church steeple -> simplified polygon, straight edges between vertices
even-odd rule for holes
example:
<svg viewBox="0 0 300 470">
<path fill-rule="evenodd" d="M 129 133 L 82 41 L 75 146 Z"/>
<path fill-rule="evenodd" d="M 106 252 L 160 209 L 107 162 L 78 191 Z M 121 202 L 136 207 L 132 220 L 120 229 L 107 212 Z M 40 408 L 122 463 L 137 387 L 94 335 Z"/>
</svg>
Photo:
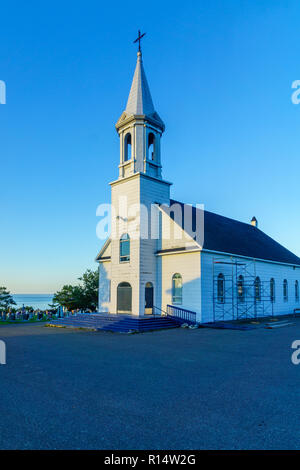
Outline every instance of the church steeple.
<svg viewBox="0 0 300 470">
<path fill-rule="evenodd" d="M 155 110 L 142 61 L 142 55 L 139 47 L 136 66 L 126 107 L 116 125 L 120 140 L 120 153 L 119 178 L 111 183 L 111 202 L 112 206 L 111 217 L 111 261 L 108 272 L 102 277 L 109 279 L 111 295 L 109 303 L 110 312 L 128 313 L 128 309 L 137 315 L 145 313 L 145 285 L 152 286 L 153 300 L 153 305 L 161 305 L 160 294 L 161 289 L 156 285 L 159 275 L 157 271 L 159 264 L 156 254 L 161 245 L 161 239 L 162 223 L 160 215 L 152 205 L 166 204 L 170 206 L 170 187 L 171 183 L 162 179 L 161 170 L 160 140 L 164 130 L 164 124 Z M 120 300 L 123 295 L 122 290 L 124 286 L 130 289 L 130 299 L 124 303 Z M 139 43 L 142 36 L 139 31 Z"/>
<path fill-rule="evenodd" d="M 142 54 L 139 49 L 137 56 L 137 62 L 129 95 L 125 111 L 122 114 L 116 125 L 120 138 L 120 171 L 119 178 L 123 178 L 139 172 L 144 173 L 157 178 L 161 178 L 160 140 L 161 136 L 165 129 L 165 125 L 155 110 L 151 95 L 142 60 Z"/>
</svg>

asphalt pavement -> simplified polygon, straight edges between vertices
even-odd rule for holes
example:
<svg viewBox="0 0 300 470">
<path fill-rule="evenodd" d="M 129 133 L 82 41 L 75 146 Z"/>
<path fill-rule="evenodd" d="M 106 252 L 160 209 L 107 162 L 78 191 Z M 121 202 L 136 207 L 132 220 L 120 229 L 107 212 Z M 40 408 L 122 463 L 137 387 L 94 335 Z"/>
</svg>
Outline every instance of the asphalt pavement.
<svg viewBox="0 0 300 470">
<path fill-rule="evenodd" d="M 40 324 L 0 325 L 0 339 L 5 341 L 7 350 L 7 365 L 0 365 L 0 449 L 233 449 L 300 449 L 300 366 L 291 364 L 292 341 L 300 338 L 300 320 L 296 320 L 296 325 L 275 330 L 259 329 L 244 331 L 201 329 L 196 330 L 180 329 L 159 331 L 141 334 L 124 334 L 52 328 Z"/>
</svg>

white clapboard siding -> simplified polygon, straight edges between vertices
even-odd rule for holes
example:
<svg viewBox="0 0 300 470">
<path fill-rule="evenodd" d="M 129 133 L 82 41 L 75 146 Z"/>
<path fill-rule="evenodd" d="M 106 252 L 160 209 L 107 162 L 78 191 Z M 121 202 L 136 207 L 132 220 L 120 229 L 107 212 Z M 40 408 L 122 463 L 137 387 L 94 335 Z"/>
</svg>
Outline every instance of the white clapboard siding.
<svg viewBox="0 0 300 470">
<path fill-rule="evenodd" d="M 296 301 L 295 292 L 295 282 L 297 279 L 300 285 L 300 267 L 295 267 L 288 265 L 272 262 L 255 260 L 234 256 L 233 257 L 224 255 L 202 252 L 201 255 L 201 265 L 202 277 L 201 281 L 202 291 L 202 321 L 205 322 L 213 321 L 213 259 L 223 259 L 229 263 L 232 259 L 242 263 L 247 263 L 251 272 L 261 279 L 261 281 L 266 282 L 266 290 L 270 288 L 270 281 L 272 277 L 275 281 L 275 292 L 274 315 L 284 315 L 293 313 L 294 308 L 300 307 L 299 302 Z M 230 265 L 215 265 L 215 275 L 222 273 L 231 277 L 232 268 Z M 288 302 L 284 301 L 283 292 L 283 282 L 285 278 L 288 282 Z"/>
</svg>

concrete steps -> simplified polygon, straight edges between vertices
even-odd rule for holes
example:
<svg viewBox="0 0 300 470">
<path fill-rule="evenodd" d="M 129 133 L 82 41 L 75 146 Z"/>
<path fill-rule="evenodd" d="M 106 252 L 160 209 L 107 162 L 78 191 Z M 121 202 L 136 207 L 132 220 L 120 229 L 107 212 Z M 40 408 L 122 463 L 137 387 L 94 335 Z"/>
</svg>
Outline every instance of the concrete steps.
<svg viewBox="0 0 300 470">
<path fill-rule="evenodd" d="M 179 322 L 168 317 L 151 317 L 147 318 L 122 315 L 103 314 L 99 313 L 100 314 L 78 314 L 78 315 L 61 319 L 52 320 L 49 324 L 55 326 L 61 326 L 77 328 L 88 328 L 96 330 L 100 330 L 120 332 L 126 332 L 135 331 L 139 332 L 170 328 L 175 328 L 181 325 Z"/>
</svg>

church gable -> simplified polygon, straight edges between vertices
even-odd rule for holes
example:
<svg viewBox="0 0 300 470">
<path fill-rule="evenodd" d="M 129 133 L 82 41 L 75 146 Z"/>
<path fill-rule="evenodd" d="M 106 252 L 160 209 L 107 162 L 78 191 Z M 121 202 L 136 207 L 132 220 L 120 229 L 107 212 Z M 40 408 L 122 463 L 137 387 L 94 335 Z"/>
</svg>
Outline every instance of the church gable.
<svg viewBox="0 0 300 470">
<path fill-rule="evenodd" d="M 125 122 L 127 123 L 128 120 L 132 119 L 132 116 L 127 113 L 124 111 L 120 117 L 116 124 L 116 127 L 117 129 L 126 123 Z"/>
<path fill-rule="evenodd" d="M 96 258 L 96 261 L 100 262 L 105 260 L 109 260 L 111 257 L 111 240 L 109 237 L 104 244 L 102 248 Z"/>
<path fill-rule="evenodd" d="M 161 219 L 162 223 L 161 240 L 160 246 L 162 251 L 170 251 L 174 250 L 177 251 L 182 249 L 187 250 L 200 249 L 199 245 L 188 232 L 183 229 L 180 221 L 180 217 L 172 217 L 172 214 L 169 213 L 166 206 L 161 206 L 161 211 L 162 215 Z"/>
</svg>

